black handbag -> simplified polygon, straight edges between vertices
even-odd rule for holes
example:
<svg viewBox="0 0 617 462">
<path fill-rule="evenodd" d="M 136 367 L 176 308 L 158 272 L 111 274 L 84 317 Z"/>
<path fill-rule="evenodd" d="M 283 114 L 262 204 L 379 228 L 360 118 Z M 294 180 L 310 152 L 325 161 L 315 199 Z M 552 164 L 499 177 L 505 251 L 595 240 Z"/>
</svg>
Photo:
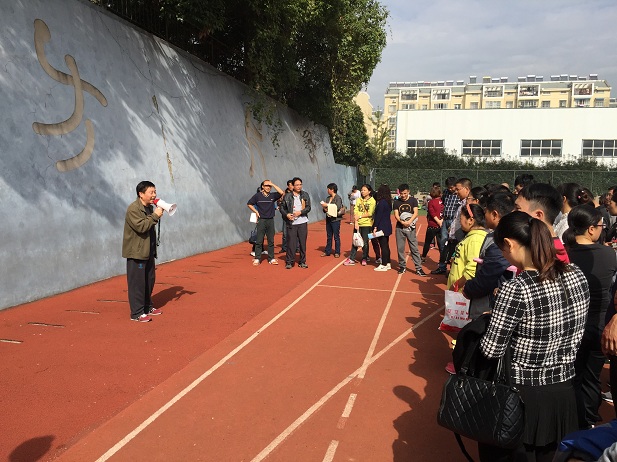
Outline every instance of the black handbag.
<svg viewBox="0 0 617 462">
<path fill-rule="evenodd" d="M 504 357 L 500 359 L 495 376 L 491 380 L 479 379 L 468 374 L 471 357 L 479 345 L 479 340 L 466 351 L 465 358 L 458 373 L 449 377 L 444 386 L 438 414 L 438 424 L 454 432 L 464 453 L 469 461 L 471 459 L 465 450 L 459 435 L 490 445 L 506 448 L 514 448 L 520 444 L 524 432 L 525 424 L 524 404 L 515 385 L 511 384 L 510 371 L 511 347 L 508 348 Z"/>
<path fill-rule="evenodd" d="M 249 243 L 252 244 L 256 244 L 257 238 L 257 225 L 251 232 L 249 239 Z"/>
</svg>

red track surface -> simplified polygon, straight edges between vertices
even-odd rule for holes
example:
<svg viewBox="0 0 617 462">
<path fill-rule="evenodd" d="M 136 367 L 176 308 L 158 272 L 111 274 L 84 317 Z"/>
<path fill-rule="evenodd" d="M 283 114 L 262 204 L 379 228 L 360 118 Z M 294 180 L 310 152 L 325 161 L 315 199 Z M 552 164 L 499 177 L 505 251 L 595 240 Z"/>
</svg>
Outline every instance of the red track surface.
<svg viewBox="0 0 617 462">
<path fill-rule="evenodd" d="M 308 270 L 267 265 L 252 267 L 247 243 L 158 266 L 154 302 L 165 313 L 147 324 L 129 322 L 125 277 L 116 277 L 57 296 L 0 312 L 0 337 L 24 343 L 2 343 L 2 431 L 0 435 L 0 460 L 121 461 L 456 461 L 462 459 L 452 434 L 437 426 L 435 417 L 446 372 L 442 369 L 450 357 L 449 338 L 437 330 L 441 316 L 445 277 L 420 278 L 411 272 L 399 276 L 395 271 L 377 273 L 372 266 L 343 267 L 342 259 L 319 258 L 325 239 L 324 222 L 309 225 Z M 343 224 L 342 238 L 345 254 L 350 246 L 351 225 Z M 603 414 L 610 419 L 612 409 L 603 404 Z M 397 261 L 393 237 L 390 242 L 393 261 Z M 467 442 L 473 455 L 476 446 Z M 437 250 L 428 254 L 436 260 Z"/>
</svg>

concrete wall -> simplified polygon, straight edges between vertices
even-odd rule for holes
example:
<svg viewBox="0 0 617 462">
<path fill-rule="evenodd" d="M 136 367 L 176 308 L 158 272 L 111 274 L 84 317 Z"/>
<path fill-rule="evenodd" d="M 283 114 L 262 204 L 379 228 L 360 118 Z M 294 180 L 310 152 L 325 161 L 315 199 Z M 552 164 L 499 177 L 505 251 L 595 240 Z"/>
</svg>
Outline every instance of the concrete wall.
<svg viewBox="0 0 617 462">
<path fill-rule="evenodd" d="M 0 104 L 2 119 L 0 126 L 0 197 L 4 212 L 0 221 L 0 309 L 67 290 L 124 272 L 125 263 L 121 256 L 121 238 L 126 206 L 135 199 L 135 185 L 144 178 L 155 182 L 160 197 L 179 206 L 174 217 L 164 216 L 159 261 L 165 262 L 247 240 L 251 226 L 246 202 L 263 179 L 268 178 L 284 188 L 286 180 L 299 175 L 312 198 L 319 200 L 329 182 L 335 182 L 346 192 L 354 181 L 354 170 L 335 164 L 327 131 L 281 106 L 278 111 L 282 124 L 278 148 L 274 148 L 271 128 L 254 120 L 246 107 L 252 101 L 247 87 L 186 54 L 120 20 L 83 0 L 18 0 L 0 3 Z M 323 220 L 323 213 L 310 213 L 310 221 Z"/>
</svg>

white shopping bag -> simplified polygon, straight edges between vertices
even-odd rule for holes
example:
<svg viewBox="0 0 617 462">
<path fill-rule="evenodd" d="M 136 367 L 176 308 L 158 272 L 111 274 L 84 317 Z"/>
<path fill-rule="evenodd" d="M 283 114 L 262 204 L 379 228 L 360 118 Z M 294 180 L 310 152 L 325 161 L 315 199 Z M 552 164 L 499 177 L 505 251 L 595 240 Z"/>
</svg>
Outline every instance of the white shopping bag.
<svg viewBox="0 0 617 462">
<path fill-rule="evenodd" d="M 470 300 L 464 297 L 462 293 L 448 290 L 445 290 L 445 312 L 444 317 L 438 329 L 445 332 L 457 332 L 468 323 L 470 322 L 469 315 Z"/>
<path fill-rule="evenodd" d="M 363 247 L 364 245 L 364 241 L 360 233 L 358 232 L 357 232 L 353 234 L 352 241 L 352 245 L 355 247 Z"/>
</svg>

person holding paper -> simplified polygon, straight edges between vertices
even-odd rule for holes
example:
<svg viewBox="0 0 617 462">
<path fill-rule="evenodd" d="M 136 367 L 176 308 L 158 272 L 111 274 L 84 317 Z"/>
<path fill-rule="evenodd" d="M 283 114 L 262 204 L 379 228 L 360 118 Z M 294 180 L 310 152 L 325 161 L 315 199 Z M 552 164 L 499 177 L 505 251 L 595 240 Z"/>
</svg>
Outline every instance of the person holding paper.
<svg viewBox="0 0 617 462">
<path fill-rule="evenodd" d="M 330 183 L 327 187 L 328 196 L 325 201 L 321 201 L 320 203 L 326 216 L 326 226 L 327 240 L 324 252 L 320 255 L 323 257 L 330 256 L 332 249 L 332 240 L 334 239 L 335 246 L 334 253 L 335 258 L 340 258 L 340 228 L 342 216 L 342 198 L 337 194 L 338 186 L 334 183 Z"/>
<path fill-rule="evenodd" d="M 268 262 L 276 266 L 278 262 L 274 257 L 274 235 L 275 233 L 274 220 L 276 204 L 277 200 L 283 195 L 283 191 L 269 180 L 264 180 L 261 184 L 260 191 L 255 194 L 247 203 L 248 208 L 256 215 L 257 221 L 257 236 L 255 248 L 255 257 L 253 261 L 253 266 L 259 266 L 263 247 L 264 236 L 267 236 L 268 246 Z M 270 192 L 273 187 L 277 192 Z"/>
<path fill-rule="evenodd" d="M 379 187 L 375 198 L 377 203 L 375 208 L 373 228 L 373 239 L 376 239 L 381 250 L 382 262 L 373 271 L 387 271 L 391 269 L 391 265 L 389 243 L 389 237 L 392 233 L 392 224 L 391 220 L 392 208 L 392 203 L 390 189 L 388 185 L 383 184 Z"/>
</svg>

